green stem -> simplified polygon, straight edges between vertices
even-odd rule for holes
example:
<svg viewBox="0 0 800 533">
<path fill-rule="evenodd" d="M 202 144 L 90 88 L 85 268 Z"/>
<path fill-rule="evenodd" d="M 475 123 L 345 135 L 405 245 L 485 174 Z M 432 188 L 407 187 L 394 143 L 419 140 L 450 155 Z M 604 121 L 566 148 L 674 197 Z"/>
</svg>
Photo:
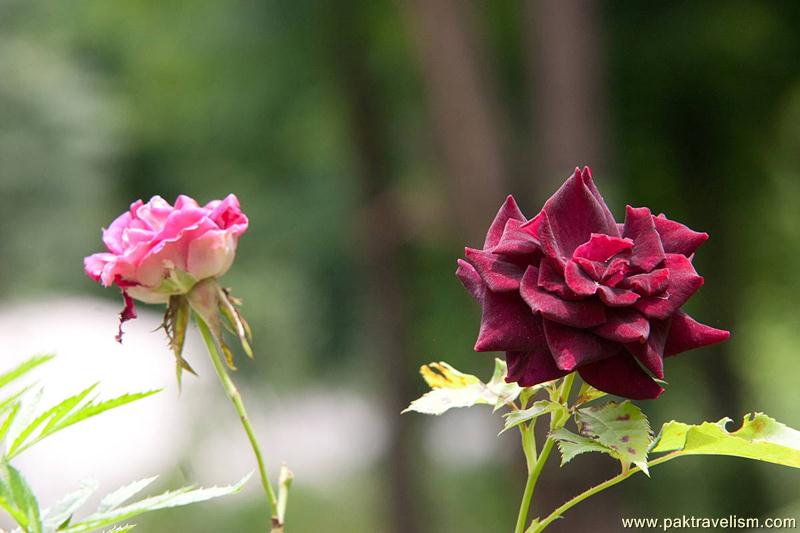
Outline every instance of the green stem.
<svg viewBox="0 0 800 533">
<path fill-rule="evenodd" d="M 606 481 L 588 489 L 582 493 L 569 500 L 557 508 L 549 515 L 539 523 L 532 530 L 533 533 L 539 533 L 545 529 L 551 523 L 562 516 L 569 509 L 588 498 L 600 492 L 621 482 L 642 469 L 638 467 L 634 467 Z M 681 451 L 676 451 L 648 462 L 648 468 L 668 461 L 682 455 Z"/>
<path fill-rule="evenodd" d="M 538 457 L 534 457 L 535 462 L 533 468 L 530 467 L 532 461 L 528 448 L 524 445 L 527 441 L 525 437 L 525 431 L 523 431 L 523 445 L 529 465 L 529 472 L 519 511 L 515 529 L 515 533 L 523 533 L 529 512 L 535 488 L 542 470 L 553 448 L 555 441 L 548 436 L 542 449 Z M 560 403 L 566 405 L 569 397 L 570 391 L 575 379 L 575 374 L 574 372 L 565 377 L 560 389 L 559 398 Z M 550 427 L 551 431 L 557 429 L 556 425 L 560 424 L 563 425 L 565 421 L 559 421 L 552 414 Z M 532 439 L 533 427 L 527 429 L 531 434 Z"/>
<path fill-rule="evenodd" d="M 214 338 L 208 326 L 200 316 L 195 313 L 195 318 L 215 369 L 221 383 L 227 395 L 239 416 L 242 425 L 246 433 L 256 458 L 263 487 L 268 499 L 271 513 L 273 531 L 283 531 L 283 526 L 278 518 L 278 505 L 276 496 L 266 472 L 265 463 L 257 440 L 244 406 L 240 393 L 228 374 L 221 358 Z"/>
</svg>

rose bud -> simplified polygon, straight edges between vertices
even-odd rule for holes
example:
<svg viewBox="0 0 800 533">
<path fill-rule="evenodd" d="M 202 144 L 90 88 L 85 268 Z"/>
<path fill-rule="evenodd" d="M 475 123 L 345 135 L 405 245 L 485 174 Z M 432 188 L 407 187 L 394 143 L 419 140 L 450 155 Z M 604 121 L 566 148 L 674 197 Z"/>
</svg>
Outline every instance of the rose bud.
<svg viewBox="0 0 800 533">
<path fill-rule="evenodd" d="M 221 341 L 219 313 L 223 316 L 242 341 L 249 355 L 249 328 L 238 311 L 238 302 L 216 283 L 216 279 L 225 274 L 233 263 L 239 237 L 248 229 L 248 219 L 241 210 L 236 195 L 230 194 L 223 200 L 216 200 L 202 206 L 188 196 L 180 195 L 173 206 L 159 196 L 154 196 L 148 203 L 138 200 L 103 232 L 103 242 L 108 250 L 84 258 L 84 268 L 88 276 L 106 286 L 117 285 L 121 290 L 126 305 L 120 315 L 120 325 L 117 338 L 121 343 L 123 322 L 136 317 L 134 299 L 147 303 L 168 303 L 164 324 L 180 368 L 192 370 L 180 355 L 191 309 L 202 316 Z M 222 342 L 227 362 L 232 366 L 230 351 Z"/>
<path fill-rule="evenodd" d="M 602 391 L 633 399 L 654 399 L 664 391 L 652 377 L 664 379 L 664 357 L 726 340 L 731 334 L 699 323 L 679 309 L 704 283 L 691 264 L 694 252 L 708 237 L 662 215 L 653 216 L 648 208 L 627 207 L 624 223 L 618 225 L 592 180 L 590 169 L 577 170 L 545 204 L 541 212 L 528 221 L 510 195 L 491 224 L 482 249 L 466 248 L 465 260 L 458 260 L 457 275 L 467 290 L 482 306 L 482 317 L 475 351 L 505 351 L 509 370 L 508 381 L 528 386 L 559 378 L 575 371 L 589 384 Z"/>
</svg>

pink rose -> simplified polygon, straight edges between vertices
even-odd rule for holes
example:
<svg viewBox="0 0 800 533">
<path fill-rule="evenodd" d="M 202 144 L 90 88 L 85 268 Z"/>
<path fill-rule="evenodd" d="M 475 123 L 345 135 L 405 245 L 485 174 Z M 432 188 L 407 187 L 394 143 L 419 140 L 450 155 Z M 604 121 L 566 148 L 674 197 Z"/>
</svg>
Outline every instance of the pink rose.
<svg viewBox="0 0 800 533">
<path fill-rule="evenodd" d="M 664 378 L 664 358 L 728 339 L 729 332 L 698 323 L 680 309 L 704 282 L 692 265 L 695 250 L 709 237 L 661 215 L 653 216 L 648 208 L 627 207 L 624 223 L 617 223 L 592 180 L 589 168 L 578 169 L 529 221 L 510 196 L 490 227 L 482 250 L 466 248 L 466 260 L 459 260 L 457 275 L 473 297 L 481 303 L 483 313 L 476 351 L 506 351 L 510 380 L 528 386 L 559 378 L 576 370 L 588 384 L 607 392 L 634 399 L 655 398 L 664 390 L 653 378 Z"/>
<path fill-rule="evenodd" d="M 157 195 L 146 203 L 139 200 L 131 205 L 130 210 L 119 216 L 103 233 L 103 240 L 108 251 L 94 254 L 84 259 L 85 273 L 105 286 L 117 285 L 122 290 L 126 305 L 121 315 L 121 321 L 136 317 L 131 297 L 147 303 L 168 303 L 171 296 L 186 294 L 201 280 L 220 277 L 229 269 L 234 259 L 239 236 L 247 230 L 249 219 L 241 212 L 237 197 L 231 193 L 223 200 L 215 200 L 201 207 L 193 198 L 182 195 L 177 198 L 174 207 Z"/>
</svg>

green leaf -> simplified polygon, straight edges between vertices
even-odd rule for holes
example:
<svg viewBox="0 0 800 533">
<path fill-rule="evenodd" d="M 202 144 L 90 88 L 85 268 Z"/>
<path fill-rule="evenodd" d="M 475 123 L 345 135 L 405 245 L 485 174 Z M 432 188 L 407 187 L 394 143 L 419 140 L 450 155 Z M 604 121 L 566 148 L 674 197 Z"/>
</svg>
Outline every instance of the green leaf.
<svg viewBox="0 0 800 533">
<path fill-rule="evenodd" d="M 156 394 L 159 390 L 150 391 L 139 393 L 127 394 L 111 399 L 98 402 L 91 400 L 79 406 L 78 405 L 94 387 L 90 387 L 79 394 L 65 400 L 47 411 L 26 425 L 18 433 L 14 433 L 13 439 L 9 436 L 12 443 L 8 448 L 7 457 L 12 458 L 47 437 L 72 425 L 107 411 L 147 397 Z M 37 428 L 46 420 L 53 418 L 37 435 L 32 436 Z"/>
<path fill-rule="evenodd" d="M 727 455 L 763 461 L 796 468 L 800 468 L 800 431 L 791 428 L 762 413 L 757 413 L 744 416 L 742 427 L 732 433 L 727 431 L 726 426 L 731 420 L 726 418 L 715 423 L 707 422 L 697 425 L 691 425 L 672 421 L 664 424 L 652 452 L 656 453 L 676 451 L 688 455 Z"/>
<path fill-rule="evenodd" d="M 585 436 L 597 441 L 614 452 L 615 456 L 623 463 L 623 468 L 628 464 L 633 463 L 640 467 L 647 474 L 647 454 L 652 442 L 650 426 L 646 417 L 640 409 L 628 400 L 621 403 L 611 402 L 601 405 L 579 409 L 576 414 L 576 420 L 581 435 Z"/>
<path fill-rule="evenodd" d="M 11 370 L 4 373 L 0 374 L 0 388 L 5 386 L 26 374 L 35 368 L 53 359 L 54 355 L 37 355 L 28 359 Z"/>
<path fill-rule="evenodd" d="M 613 455 L 614 451 L 595 440 L 574 433 L 564 428 L 561 428 L 551 433 L 551 437 L 556 440 L 562 457 L 561 466 L 564 466 L 576 456 L 583 453 L 592 452 L 598 452 Z"/>
<path fill-rule="evenodd" d="M 43 529 L 39 506 L 36 498 L 21 473 L 5 461 L 0 461 L 0 506 L 6 510 L 23 530 L 29 533 L 42 533 Z"/>
<path fill-rule="evenodd" d="M 140 492 L 158 478 L 157 475 L 152 477 L 138 480 L 126 485 L 107 495 L 102 499 L 98 507 L 97 512 L 103 513 L 111 511 L 115 509 Z"/>
<path fill-rule="evenodd" d="M 500 434 L 523 423 L 533 420 L 547 413 L 556 413 L 556 418 L 568 417 L 569 413 L 566 407 L 559 403 L 546 400 L 541 400 L 536 402 L 530 407 L 523 410 L 513 411 L 504 415 L 505 420 L 504 427 Z"/>
<path fill-rule="evenodd" d="M 21 433 L 31 424 L 33 423 L 36 417 L 36 411 L 43 395 L 43 390 L 41 387 L 21 397 L 19 411 L 11 422 L 6 433 L 5 440 L 5 445 L 6 455 L 10 458 L 9 452 L 13 444 Z"/>
<path fill-rule="evenodd" d="M 8 448 L 7 455 L 12 458 L 17 449 L 41 426 L 47 422 L 42 432 L 46 432 L 66 416 L 96 388 L 97 384 L 94 384 L 78 394 L 68 398 L 44 412 L 37 417 L 23 429 L 19 433 Z"/>
<path fill-rule="evenodd" d="M 64 524 L 68 524 L 74 513 L 95 491 L 98 485 L 96 481 L 92 480 L 85 480 L 78 489 L 64 496 L 50 509 L 43 511 L 44 528 L 49 531 L 54 531 Z"/>
<path fill-rule="evenodd" d="M 0 425 L 0 440 L 5 439 L 8 432 L 15 419 L 19 412 L 21 405 L 19 402 L 16 402 L 11 405 L 10 409 L 7 414 L 3 421 L 2 425 Z"/>
<path fill-rule="evenodd" d="M 134 529 L 136 526 L 132 524 L 126 524 L 124 525 L 115 527 L 111 529 L 105 531 L 102 533 L 127 533 Z"/>
<path fill-rule="evenodd" d="M 143 513 L 173 507 L 186 505 L 232 494 L 238 493 L 249 479 L 252 474 L 250 474 L 234 485 L 219 487 L 201 488 L 185 487 L 181 489 L 170 491 L 104 512 L 97 512 L 86 518 L 65 528 L 63 533 L 83 533 L 104 527 L 110 526 L 118 522 L 124 521 Z"/>
</svg>

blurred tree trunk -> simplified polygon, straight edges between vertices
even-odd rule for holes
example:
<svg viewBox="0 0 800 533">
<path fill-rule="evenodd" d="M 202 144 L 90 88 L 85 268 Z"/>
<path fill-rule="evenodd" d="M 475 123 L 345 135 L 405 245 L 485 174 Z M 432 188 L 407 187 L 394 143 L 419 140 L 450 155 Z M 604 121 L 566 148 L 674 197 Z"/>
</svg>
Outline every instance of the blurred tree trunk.
<svg viewBox="0 0 800 533">
<path fill-rule="evenodd" d="M 357 13 L 358 7 L 346 1 L 335 6 L 335 58 L 348 109 L 356 159 L 356 169 L 360 177 L 363 205 L 357 224 L 363 230 L 358 236 L 364 261 L 362 285 L 369 315 L 366 329 L 369 333 L 370 347 L 379 358 L 380 386 L 383 396 L 384 419 L 387 423 L 389 444 L 386 460 L 388 523 L 381 533 L 420 533 L 424 531 L 418 509 L 418 485 L 413 474 L 418 471 L 414 464 L 414 428 L 417 418 L 399 416 L 415 390 L 410 381 L 415 374 L 409 366 L 409 331 L 408 303 L 406 299 L 408 279 L 402 267 L 402 246 L 407 238 L 398 207 L 391 193 L 396 171 L 392 166 L 385 105 L 378 87 L 376 75 L 367 67 L 368 29 Z"/>
<path fill-rule="evenodd" d="M 536 194 L 546 199 L 577 166 L 589 165 L 596 171 L 607 168 L 604 123 L 605 99 L 599 17 L 599 3 L 591 0 L 529 0 L 526 4 L 526 29 L 529 82 L 533 95 L 531 99 L 534 119 L 532 152 L 536 158 L 535 165 L 537 179 L 532 181 L 541 189 Z"/>
<path fill-rule="evenodd" d="M 459 226 L 459 233 L 471 243 L 480 243 L 488 225 L 508 190 L 507 183 L 506 125 L 497 102 L 476 18 L 471 3 L 460 0 L 411 0 L 402 3 L 409 15 L 417 43 L 436 143 L 449 191 L 448 198 Z"/>
<path fill-rule="evenodd" d="M 533 136 L 532 144 L 535 160 L 533 164 L 538 201 L 548 197 L 577 166 L 588 165 L 603 175 L 603 188 L 608 189 L 607 162 L 604 157 L 604 93 L 601 73 L 603 60 L 597 2 L 589 0 L 528 0 L 525 14 L 529 85 L 532 93 Z M 556 460 L 551 460 L 545 471 L 545 489 L 538 492 L 531 516 L 541 515 L 592 484 L 599 482 L 613 474 L 603 462 L 586 462 L 579 471 L 560 470 Z M 567 521 L 552 524 L 553 531 L 612 531 L 619 505 L 609 505 L 609 500 L 618 496 L 608 495 L 582 503 L 582 510 L 569 516 Z M 599 529 L 607 525 L 612 529 Z"/>
</svg>

